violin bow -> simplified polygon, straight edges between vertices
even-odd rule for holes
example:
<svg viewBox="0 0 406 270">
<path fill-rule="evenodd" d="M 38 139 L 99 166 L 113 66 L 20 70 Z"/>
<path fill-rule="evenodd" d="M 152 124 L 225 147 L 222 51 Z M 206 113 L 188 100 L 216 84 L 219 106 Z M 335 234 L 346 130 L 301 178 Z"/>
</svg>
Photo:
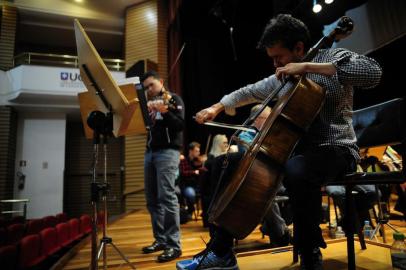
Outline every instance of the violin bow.
<svg viewBox="0 0 406 270">
<path fill-rule="evenodd" d="M 163 81 L 163 85 L 165 85 L 165 84 L 170 77 L 173 71 L 181 56 L 185 47 L 186 43 L 184 42 L 174 62 L 171 67 L 169 72 L 167 76 Z"/>
</svg>

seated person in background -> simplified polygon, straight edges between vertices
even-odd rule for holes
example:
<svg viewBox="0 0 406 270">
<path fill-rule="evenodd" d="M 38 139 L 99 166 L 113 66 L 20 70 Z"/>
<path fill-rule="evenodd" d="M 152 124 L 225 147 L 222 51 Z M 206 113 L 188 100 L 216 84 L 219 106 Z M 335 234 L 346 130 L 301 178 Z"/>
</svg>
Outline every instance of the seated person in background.
<svg viewBox="0 0 406 270">
<path fill-rule="evenodd" d="M 228 139 L 226 135 L 222 134 L 218 134 L 214 136 L 212 145 L 209 152 L 208 157 L 208 161 L 219 156 L 227 153 L 228 147 Z"/>
<path fill-rule="evenodd" d="M 357 210 L 358 219 L 355 224 L 355 232 L 360 230 L 363 225 L 365 220 L 370 220 L 369 209 L 371 209 L 376 201 L 375 186 L 373 185 L 356 185 L 353 189 L 355 202 L 356 212 Z M 327 194 L 333 198 L 334 202 L 338 207 L 341 215 L 341 219 L 337 221 L 337 225 L 342 227 L 345 232 L 347 229 L 345 225 L 346 224 L 345 219 L 347 218 L 345 214 L 345 187 L 340 185 L 335 186 L 326 186 L 326 190 Z"/>
<path fill-rule="evenodd" d="M 406 183 L 401 184 L 397 185 L 396 185 L 395 189 L 398 196 L 398 198 L 395 205 L 394 210 L 401 212 L 403 215 L 403 219 L 406 219 Z"/>
<path fill-rule="evenodd" d="M 263 222 L 261 227 L 261 231 L 264 235 L 268 235 L 270 239 L 272 247 L 276 247 L 285 246 L 289 244 L 291 239 L 285 220 L 282 218 L 279 206 L 277 202 L 273 202 L 270 208 L 266 214 Z M 252 131 L 242 131 L 238 137 L 238 146 L 239 152 L 244 153 L 249 147 L 254 138 L 255 138 L 256 132 Z M 254 120 L 253 126 L 259 130 L 261 129 L 267 118 L 271 112 L 271 107 L 266 107 L 258 117 Z M 262 104 L 258 104 L 251 108 L 251 117 L 262 107 Z M 285 189 L 282 185 L 279 192 L 283 192 Z"/>
<path fill-rule="evenodd" d="M 390 146 L 388 146 L 385 150 L 382 160 L 382 164 L 383 163 L 388 167 L 389 171 L 401 171 L 403 170 L 402 157 L 395 149 Z M 395 205 L 394 210 L 401 212 L 403 215 L 403 219 L 406 219 L 406 182 L 395 186 L 395 191 L 398 197 L 398 198 Z M 398 148 L 403 146 L 395 146 L 398 150 L 402 151 L 402 150 Z"/>
<path fill-rule="evenodd" d="M 179 170 L 180 176 L 180 180 L 179 184 L 181 191 L 181 193 L 186 200 L 186 202 L 188 209 L 188 213 L 191 217 L 195 209 L 194 205 L 196 200 L 196 189 L 198 188 L 200 171 L 201 166 L 196 166 L 196 160 L 199 159 L 200 153 L 200 144 L 196 142 L 191 142 L 188 146 L 188 155 L 184 159 L 180 161 Z"/>
<path fill-rule="evenodd" d="M 249 147 L 254 138 L 255 138 L 256 132 L 252 131 L 242 131 L 238 136 L 238 148 L 240 152 L 245 152 Z M 271 113 L 271 108 L 267 106 L 263 111 L 254 121 L 253 125 L 256 129 L 260 130 L 269 114 Z M 257 104 L 251 108 L 250 116 L 253 116 L 262 106 L 262 104 Z"/>
<path fill-rule="evenodd" d="M 281 216 L 278 204 L 273 202 L 266 216 L 266 222 L 263 224 L 262 229 L 263 233 L 269 235 L 272 247 L 284 246 L 288 245 L 290 241 L 290 233 L 284 220 Z M 222 186 L 226 184 L 232 173 L 242 157 L 254 138 L 255 138 L 256 132 L 252 131 L 244 131 L 238 136 L 239 152 L 235 153 L 229 153 L 228 156 L 229 167 L 225 170 L 223 179 L 221 181 L 220 185 Z M 222 172 L 223 162 L 225 158 L 225 155 L 221 155 L 213 160 L 210 170 L 208 170 L 210 179 L 209 195 L 207 199 L 211 202 L 216 191 L 219 179 Z M 260 130 L 271 111 L 270 107 L 266 107 L 253 123 L 253 126 Z M 260 104 L 253 107 L 251 110 L 252 115 L 260 109 L 262 105 Z M 213 237 L 217 228 L 213 225 L 210 225 L 210 235 Z"/>
<path fill-rule="evenodd" d="M 218 134 L 214 136 L 212 144 L 209 152 L 207 156 L 207 160 L 205 161 L 204 166 L 206 173 L 202 177 L 200 189 L 202 201 L 202 212 L 203 226 L 208 228 L 208 216 L 207 211 L 209 207 L 212 195 L 213 190 L 211 188 L 212 184 L 211 183 L 211 176 L 212 165 L 214 161 L 218 156 L 223 155 L 227 153 L 228 145 L 228 139 L 226 135 L 222 134 Z"/>
<path fill-rule="evenodd" d="M 370 220 L 369 208 L 371 209 L 377 201 L 377 196 L 376 192 L 375 185 L 356 185 L 353 189 L 355 201 L 355 205 L 359 219 L 356 222 L 356 226 L 355 231 L 358 231 L 363 225 L 365 220 Z M 357 165 L 357 171 L 360 172 L 387 171 L 388 167 L 384 165 L 374 156 L 367 156 L 367 149 L 360 152 L 362 158 L 360 164 Z M 345 210 L 345 186 L 327 186 L 326 189 L 327 194 L 332 197 L 335 203 L 339 208 L 341 215 L 342 219 L 346 219 Z M 386 201 L 388 192 L 382 192 L 377 185 L 378 191 L 377 189 L 378 195 L 381 199 Z M 337 223 L 341 223 L 344 230 L 348 229 L 345 226 L 346 222 L 342 220 L 337 220 Z"/>
</svg>

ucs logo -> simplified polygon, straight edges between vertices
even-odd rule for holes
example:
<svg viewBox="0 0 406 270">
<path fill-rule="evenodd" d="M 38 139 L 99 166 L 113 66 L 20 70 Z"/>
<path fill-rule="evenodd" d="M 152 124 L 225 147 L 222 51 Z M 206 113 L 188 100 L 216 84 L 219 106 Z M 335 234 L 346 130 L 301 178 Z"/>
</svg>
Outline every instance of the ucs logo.
<svg viewBox="0 0 406 270">
<path fill-rule="evenodd" d="M 69 80 L 73 82 L 76 81 L 82 81 L 81 78 L 80 74 L 76 73 L 61 72 L 60 75 L 60 79 L 64 81 Z"/>
</svg>

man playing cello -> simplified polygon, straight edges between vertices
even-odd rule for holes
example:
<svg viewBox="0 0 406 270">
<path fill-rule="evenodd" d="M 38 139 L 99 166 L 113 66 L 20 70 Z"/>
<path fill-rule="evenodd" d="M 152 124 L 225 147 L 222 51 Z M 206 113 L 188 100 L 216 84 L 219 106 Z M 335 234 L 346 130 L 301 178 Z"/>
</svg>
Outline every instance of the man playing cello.
<svg viewBox="0 0 406 270">
<path fill-rule="evenodd" d="M 276 89 L 281 85 L 284 77 L 294 75 L 304 75 L 325 89 L 326 93 L 325 103 L 308 131 L 301 139 L 290 158 L 285 165 L 285 178 L 283 184 L 287 189 L 292 205 L 294 228 L 294 244 L 298 249 L 301 261 L 301 269 L 322 269 L 322 259 L 320 247 L 325 248 L 326 244 L 323 239 L 319 223 L 321 212 L 321 185 L 325 184 L 328 180 L 349 172 L 355 171 L 359 157 L 355 134 L 352 125 L 353 95 L 353 87 L 362 88 L 370 88 L 375 86 L 379 83 L 382 72 L 377 62 L 372 59 L 341 48 L 319 50 L 311 62 L 301 62 L 310 47 L 310 38 L 308 29 L 304 23 L 290 15 L 280 14 L 270 20 L 263 33 L 258 45 L 259 48 L 263 48 L 272 59 L 276 70 L 275 74 L 255 83 L 241 88 L 223 97 L 220 102 L 200 111 L 196 115 L 196 121 L 200 123 L 213 119 L 224 110 L 228 114 L 233 114 L 236 107 L 264 100 Z M 218 236 L 212 238 L 206 250 L 196 255 L 193 259 L 177 262 L 177 270 L 212 269 L 238 269 L 237 262 L 232 250 L 232 235 L 218 227 Z M 283 95 L 288 89 L 282 88 L 278 96 Z M 223 241 L 228 237 L 231 241 Z"/>
</svg>

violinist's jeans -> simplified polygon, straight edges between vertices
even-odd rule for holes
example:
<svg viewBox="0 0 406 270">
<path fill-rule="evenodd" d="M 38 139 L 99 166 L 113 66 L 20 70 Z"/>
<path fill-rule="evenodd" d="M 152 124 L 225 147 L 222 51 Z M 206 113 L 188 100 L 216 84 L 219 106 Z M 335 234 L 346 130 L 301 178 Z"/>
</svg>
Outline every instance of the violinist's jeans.
<svg viewBox="0 0 406 270">
<path fill-rule="evenodd" d="M 287 189 L 292 206 L 294 229 L 294 243 L 299 251 L 306 252 L 317 247 L 326 247 L 319 224 L 321 217 L 321 186 L 324 184 L 348 173 L 356 171 L 356 163 L 355 159 L 347 148 L 336 146 L 324 146 L 306 150 L 290 158 L 286 164 L 284 185 Z"/>
<path fill-rule="evenodd" d="M 147 208 L 151 216 L 152 227 L 155 240 L 159 243 L 164 244 L 169 248 L 180 249 L 180 225 L 178 200 L 175 191 L 175 182 L 179 165 L 179 151 L 172 149 L 163 149 L 154 151 L 148 151 L 145 153 L 144 166 L 144 180 Z"/>
</svg>

